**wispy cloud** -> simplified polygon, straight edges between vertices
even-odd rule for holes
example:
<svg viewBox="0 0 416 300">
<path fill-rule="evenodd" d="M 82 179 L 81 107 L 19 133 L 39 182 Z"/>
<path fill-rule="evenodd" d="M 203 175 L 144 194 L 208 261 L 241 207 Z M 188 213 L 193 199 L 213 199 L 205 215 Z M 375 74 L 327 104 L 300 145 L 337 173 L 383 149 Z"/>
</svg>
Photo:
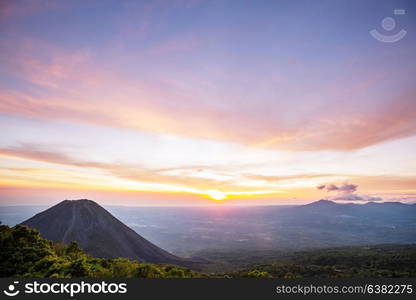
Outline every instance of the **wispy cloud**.
<svg viewBox="0 0 416 300">
<path fill-rule="evenodd" d="M 30 144 L 19 144 L 21 145 L 0 148 L 0 156 L 8 156 L 67 166 L 78 167 L 83 169 L 88 168 L 96 169 L 101 171 L 101 176 L 106 176 L 110 178 L 117 178 L 122 180 L 119 184 L 126 187 L 134 188 L 136 182 L 139 189 L 141 183 L 152 184 L 159 190 L 164 190 L 168 192 L 172 190 L 181 190 L 186 192 L 203 194 L 206 191 L 214 188 L 220 190 L 229 191 L 230 194 L 249 193 L 258 193 L 264 191 L 257 186 L 242 186 L 238 184 L 238 176 L 227 176 L 214 171 L 208 172 L 208 168 L 203 169 L 199 166 L 191 166 L 163 169 L 151 169 L 139 164 L 106 163 L 79 159 L 56 148 Z M 16 172 L 30 173 L 37 172 L 43 169 L 17 168 L 9 168 L 7 169 Z M 73 174 L 67 178 L 75 176 Z M 268 190 L 270 193 L 274 190 Z"/>
<path fill-rule="evenodd" d="M 52 163 L 59 164 L 70 165 L 80 167 L 90 167 L 97 168 L 108 167 L 108 165 L 103 163 L 87 161 L 78 160 L 73 158 L 68 155 L 58 151 L 56 149 L 50 150 L 38 145 L 28 144 L 23 143 L 17 146 L 13 146 L 5 148 L 0 148 L 0 155 L 12 156 L 13 157 L 18 157 Z"/>
<path fill-rule="evenodd" d="M 344 193 L 337 196 L 331 197 L 330 196 L 330 200 L 334 200 L 351 201 L 382 201 L 383 199 L 383 198 L 375 196 L 363 195 L 359 195 L 351 193 Z"/>
</svg>

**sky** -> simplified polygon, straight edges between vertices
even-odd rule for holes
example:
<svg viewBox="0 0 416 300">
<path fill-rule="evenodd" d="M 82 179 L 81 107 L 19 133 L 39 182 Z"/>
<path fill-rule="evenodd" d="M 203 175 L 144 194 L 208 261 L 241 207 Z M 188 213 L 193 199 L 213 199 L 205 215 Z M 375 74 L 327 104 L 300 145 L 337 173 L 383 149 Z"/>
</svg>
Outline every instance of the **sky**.
<svg viewBox="0 0 416 300">
<path fill-rule="evenodd" d="M 389 201 L 416 202 L 416 16 L 415 1 L 282 1 L 215 1 L 183 0 L 161 1 L 43 1 L 5 0 L 0 5 L 0 205 L 50 205 L 65 199 L 89 198 L 103 204 L 165 206 L 200 205 L 257 205 L 300 204 L 322 199 L 344 202 Z M 382 42 L 370 34 L 371 29 L 390 37 L 405 29 L 405 37 L 393 43 Z M 382 22 L 386 17 L 392 26 L 388 29 Z M 403 9 L 404 14 L 394 14 L 394 9 Z"/>
</svg>

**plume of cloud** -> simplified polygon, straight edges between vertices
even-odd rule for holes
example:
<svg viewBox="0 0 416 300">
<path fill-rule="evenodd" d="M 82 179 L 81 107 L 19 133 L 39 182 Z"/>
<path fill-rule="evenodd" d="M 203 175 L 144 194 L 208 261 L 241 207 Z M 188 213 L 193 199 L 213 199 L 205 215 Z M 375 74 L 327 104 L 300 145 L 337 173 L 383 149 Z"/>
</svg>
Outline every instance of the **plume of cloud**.
<svg viewBox="0 0 416 300">
<path fill-rule="evenodd" d="M 317 186 L 317 189 L 321 190 L 326 189 L 326 191 L 330 192 L 337 191 L 335 192 L 346 193 L 352 193 L 356 191 L 358 187 L 358 185 L 346 183 L 343 184 L 338 186 L 334 184 L 322 185 Z"/>
<path fill-rule="evenodd" d="M 329 200 L 333 200 L 335 201 L 339 200 L 344 201 L 380 201 L 384 200 L 380 197 L 376 196 L 356 194 L 357 188 L 358 190 L 358 185 L 349 183 L 345 183 L 341 185 L 332 184 L 320 185 L 316 188 L 320 190 L 325 190 L 328 192 L 335 193 L 334 196 L 329 197 Z"/>
</svg>

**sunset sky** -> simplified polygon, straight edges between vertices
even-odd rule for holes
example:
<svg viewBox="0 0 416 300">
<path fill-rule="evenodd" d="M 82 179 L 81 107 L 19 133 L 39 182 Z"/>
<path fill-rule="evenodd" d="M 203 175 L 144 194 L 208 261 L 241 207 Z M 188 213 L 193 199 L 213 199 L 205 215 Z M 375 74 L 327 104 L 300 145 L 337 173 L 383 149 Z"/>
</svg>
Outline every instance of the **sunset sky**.
<svg viewBox="0 0 416 300">
<path fill-rule="evenodd" d="M 248 205 L 304 203 L 324 198 L 342 201 L 391 201 L 416 202 L 416 5 L 414 1 L 178 1 L 6 1 L 0 7 L 0 205 L 52 204 L 65 199 L 89 198 L 104 204 L 145 205 Z M 373 29 L 390 36 L 405 28 L 407 35 L 397 43 L 382 43 L 368 33 Z M 380 26 L 384 17 L 394 17 L 397 26 L 389 33 Z M 406 9 L 406 15 L 393 15 L 394 9 Z"/>
</svg>

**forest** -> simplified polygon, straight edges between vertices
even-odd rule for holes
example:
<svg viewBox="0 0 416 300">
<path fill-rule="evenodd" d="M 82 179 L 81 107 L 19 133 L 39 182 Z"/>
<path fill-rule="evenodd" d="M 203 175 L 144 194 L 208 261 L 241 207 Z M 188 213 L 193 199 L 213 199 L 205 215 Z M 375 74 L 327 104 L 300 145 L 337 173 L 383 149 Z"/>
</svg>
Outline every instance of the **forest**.
<svg viewBox="0 0 416 300">
<path fill-rule="evenodd" d="M 93 257 L 85 253 L 76 242 L 72 242 L 68 245 L 47 240 L 41 237 L 37 230 L 21 225 L 10 227 L 6 225 L 0 225 L 0 277 L 35 277 L 76 278 L 80 277 L 107 278 L 113 277 L 120 278 L 208 278 L 251 278 L 255 277 L 276 278 L 323 277 L 416 277 L 416 245 L 391 245 L 348 247 L 342 247 L 327 249 L 319 249 L 289 252 L 266 252 L 240 253 L 236 252 L 220 253 L 205 253 L 206 263 L 195 264 L 195 270 L 178 266 L 149 264 L 124 258 L 118 258 L 114 259 Z"/>
</svg>

